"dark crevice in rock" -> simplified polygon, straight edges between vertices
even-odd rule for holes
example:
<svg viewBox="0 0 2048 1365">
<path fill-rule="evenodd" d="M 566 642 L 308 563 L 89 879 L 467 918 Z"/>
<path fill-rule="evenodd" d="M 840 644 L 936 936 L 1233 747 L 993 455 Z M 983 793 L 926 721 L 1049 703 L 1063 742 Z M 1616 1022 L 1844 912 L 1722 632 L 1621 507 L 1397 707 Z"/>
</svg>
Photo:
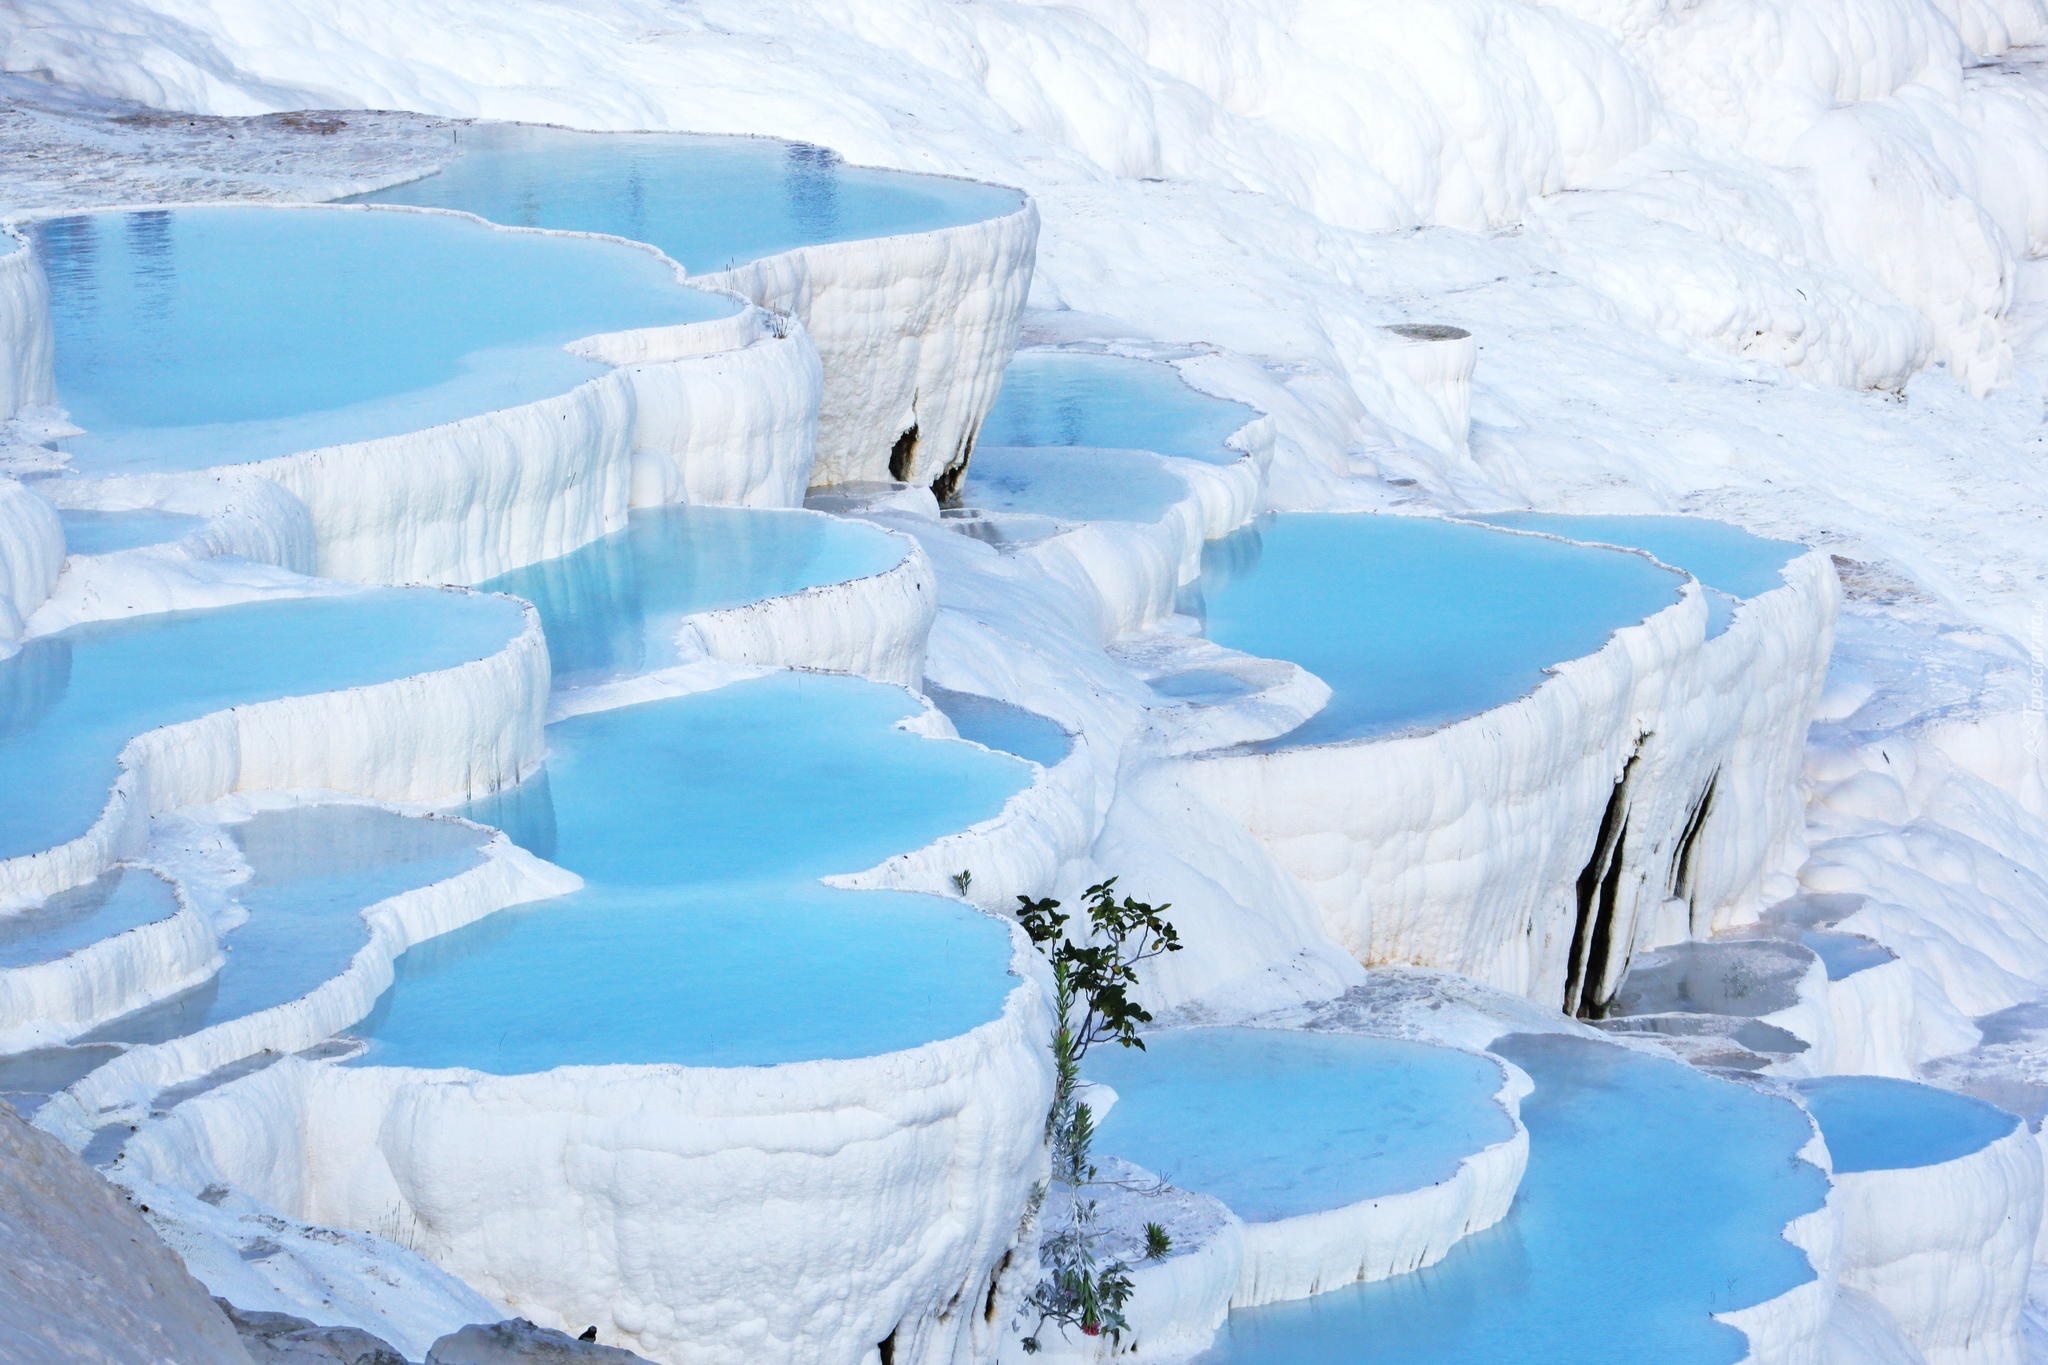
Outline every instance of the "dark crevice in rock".
<svg viewBox="0 0 2048 1365">
<path fill-rule="evenodd" d="M 910 483 L 918 444 L 919 428 L 914 422 L 910 427 L 898 436 L 892 449 L 888 465 L 891 478 L 900 483 Z"/>
<path fill-rule="evenodd" d="M 1690 912 L 1698 909 L 1694 904 L 1697 877 L 1696 856 L 1702 831 L 1712 810 L 1718 783 L 1718 771 L 1708 781 L 1700 796 L 1693 806 L 1679 839 L 1674 856 L 1670 881 L 1670 895 L 1686 902 Z"/>
<path fill-rule="evenodd" d="M 978 431 L 969 435 L 956 459 L 947 466 L 933 481 L 931 487 L 935 496 L 943 506 L 955 507 L 959 506 L 959 492 L 973 454 L 978 435 Z"/>
<path fill-rule="evenodd" d="M 1608 1002 L 1610 978 L 1619 978 L 1612 959 L 1628 822 L 1630 782 L 1641 752 L 1640 744 L 1617 778 L 1604 811 L 1594 851 L 1576 880 L 1576 916 L 1562 1006 L 1565 1012 L 1579 1018 L 1598 1018 Z"/>
</svg>

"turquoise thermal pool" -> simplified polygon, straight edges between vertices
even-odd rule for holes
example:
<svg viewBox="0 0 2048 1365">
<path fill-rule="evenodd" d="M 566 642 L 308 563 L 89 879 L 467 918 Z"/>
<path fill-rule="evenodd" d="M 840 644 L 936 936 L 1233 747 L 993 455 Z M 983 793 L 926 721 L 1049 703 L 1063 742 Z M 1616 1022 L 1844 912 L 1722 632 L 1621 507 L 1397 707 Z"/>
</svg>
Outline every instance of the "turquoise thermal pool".
<svg viewBox="0 0 2048 1365">
<path fill-rule="evenodd" d="M 1367 514 L 1281 514 L 1208 546 L 1202 576 L 1183 602 L 1217 643 L 1258 656 L 1293 661 L 1328 682 L 1333 694 L 1325 709 L 1267 748 L 1358 740 L 1456 721 L 1518 699 L 1542 683 L 1547 667 L 1596 652 L 1615 630 L 1641 621 L 1679 599 L 1681 578 L 1640 556 L 1431 518 Z"/>
<path fill-rule="evenodd" d="M 913 894 L 833 890 L 816 878 L 857 871 L 993 816 L 1029 779 L 1025 764 L 960 743 L 924 739 L 894 727 L 917 709 L 903 691 L 849 678 L 790 672 L 693 695 L 577 716 L 550 726 L 550 757 L 542 776 L 465 812 L 587 880 L 567 897 L 504 911 L 415 948 L 400 958 L 396 980 L 364 1027 L 367 1063 L 521 1074 L 570 1065 L 641 1063 L 740 1066 L 881 1054 L 964 1033 L 997 1016 L 1012 985 L 1008 927 L 957 902 Z"/>
<path fill-rule="evenodd" d="M 298 999 L 340 974 L 370 937 L 363 910 L 394 895 L 436 884 L 478 865 L 490 833 L 456 821 L 403 815 L 377 807 L 344 804 L 287 808 L 260 814 L 230 830 L 252 876 L 235 893 L 249 918 L 224 936 L 224 966 L 205 984 L 92 1031 L 84 1042 L 156 1043 Z"/>
<path fill-rule="evenodd" d="M 979 434 L 977 446 L 1064 447 L 1140 450 L 1222 464 L 1232 463 L 1243 454 L 1225 445 L 1226 439 L 1260 415 L 1248 406 L 1206 394 L 1187 384 L 1170 364 L 1072 351 L 1019 351 L 1005 371 L 1001 391 Z"/>
<path fill-rule="evenodd" d="M 1640 550 L 1695 577 L 1709 590 L 1710 634 L 1718 635 L 1727 628 L 1736 603 L 1784 586 L 1783 569 L 1807 550 L 1804 545 L 1760 537 L 1727 523 L 1697 517 L 1646 515 L 1582 515 L 1516 511 L 1479 516 L 1472 519 L 1507 528 L 1547 533 L 1580 542 L 1611 545 Z"/>
<path fill-rule="evenodd" d="M 367 685 L 450 667 L 499 652 L 525 628 L 522 606 L 506 598 L 428 589 L 382 589 L 92 623 L 34 640 L 0 664 L 0 859 L 39 852 L 86 833 L 105 805 L 123 745 L 142 732 L 243 704 Z"/>
<path fill-rule="evenodd" d="M 960 737 L 1052 768 L 1069 754 L 1073 742 L 1065 730 L 1050 719 L 1009 703 L 972 693 L 955 692 L 927 683 L 925 691 L 935 707 L 951 721 Z"/>
<path fill-rule="evenodd" d="M 2019 1121 L 2014 1115 L 1980 1100 L 1914 1082 L 1874 1076 L 1830 1076 L 1795 1082 L 1802 1099 L 1820 1129 L 1838 1174 L 1932 1166 L 1970 1155 L 2013 1132 Z"/>
<path fill-rule="evenodd" d="M 55 960 L 106 938 L 174 916 L 179 906 L 170 884 L 149 871 L 122 866 L 88 884 L 65 891 L 28 910 L 0 916 L 0 969 L 16 968 Z"/>
<path fill-rule="evenodd" d="M 960 503 L 988 511 L 1030 513 L 1069 521 L 1155 521 L 1188 492 L 1183 480 L 1148 455 L 1135 451 L 995 446 L 979 445 L 959 491 Z"/>
<path fill-rule="evenodd" d="M 1119 1097 L 1100 1126 L 1096 1150 L 1126 1159 L 1179 1187 L 1218 1198 L 1246 1221 L 1266 1222 L 1344 1206 L 1436 1184 L 1454 1175 L 1463 1159 L 1514 1136 L 1514 1125 L 1495 1097 L 1504 1083 L 1500 1066 L 1478 1055 L 1406 1041 L 1344 1034 L 1237 1028 L 1172 1030 L 1147 1036 L 1145 1051 L 1102 1047 L 1090 1055 L 1088 1077 L 1109 1085 Z"/>
<path fill-rule="evenodd" d="M 129 511 L 61 510 L 59 517 L 68 553 L 83 555 L 105 554 L 173 541 L 204 527 L 205 519 L 198 516 L 151 509 Z"/>
<path fill-rule="evenodd" d="M 459 130 L 460 157 L 423 179 L 360 196 L 353 201 L 416 205 L 462 210 L 502 224 L 609 234 L 652 244 L 695 274 L 806 246 L 929 231 L 1005 216 L 1023 205 L 1015 190 L 950 178 L 848 166 L 827 148 L 768 139 L 656 133 L 586 133 L 535 125 L 485 124 Z"/>
<path fill-rule="evenodd" d="M 660 257 L 628 244 L 500 230 L 452 215 L 338 209 L 234 207 L 99 213 L 38 221 L 28 231 L 50 281 L 59 400 L 85 434 L 61 441 L 77 470 L 91 474 L 186 470 L 254 461 L 310 449 L 401 434 L 560 394 L 607 370 L 562 348 L 592 334 L 725 317 L 737 301 L 684 287 Z"/>
<path fill-rule="evenodd" d="M 1824 1206 L 1828 1181 L 1819 1169 L 1797 1158 L 1812 1130 L 1795 1105 L 1675 1063 L 1584 1038 L 1518 1035 L 1494 1049 L 1529 1073 L 1536 1086 L 1521 1108 L 1531 1138 L 1528 1172 L 1507 1220 L 1462 1242 L 1434 1267 L 1293 1302 L 1232 1313 L 1206 1365 L 1468 1365 L 1474 1362 L 1567 1362 L 1624 1358 L 1667 1365 L 1733 1365 L 1748 1354 L 1744 1335 L 1710 1316 L 1762 1303 L 1815 1278 L 1803 1254 L 1781 1235 L 1788 1222 Z"/>
<path fill-rule="evenodd" d="M 676 639 L 686 616 L 881 573 L 901 563 L 908 550 L 903 542 L 874 527 L 805 511 L 676 506 L 632 512 L 628 527 L 563 556 L 508 573 L 484 586 L 532 601 L 541 615 L 557 686 L 581 685 L 677 663 Z"/>
</svg>

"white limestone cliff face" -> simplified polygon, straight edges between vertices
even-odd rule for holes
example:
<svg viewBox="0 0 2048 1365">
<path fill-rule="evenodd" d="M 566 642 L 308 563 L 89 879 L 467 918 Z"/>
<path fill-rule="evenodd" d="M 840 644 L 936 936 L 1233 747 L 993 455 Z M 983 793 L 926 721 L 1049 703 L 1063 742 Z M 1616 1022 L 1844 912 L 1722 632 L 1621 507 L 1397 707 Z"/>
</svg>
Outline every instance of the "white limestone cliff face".
<svg viewBox="0 0 2048 1365">
<path fill-rule="evenodd" d="M 573 1330 L 594 1322 L 603 1337 L 664 1361 L 864 1360 L 883 1342 L 896 1361 L 936 1365 L 991 1356 L 1009 1304 L 997 1280 L 1014 1256 L 1024 1208 L 1044 1168 L 1040 1136 L 1050 1093 L 1044 1002 L 1035 983 L 1018 982 L 998 1018 L 961 1036 L 878 1057 L 754 1068 L 655 1066 L 573 1067 L 522 1077 L 282 1062 L 186 1104 L 130 1141 L 123 1165 L 137 1177 L 191 1188 L 221 1180 L 287 1216 L 394 1237 L 518 1313 Z"/>
<path fill-rule="evenodd" d="M 1839 591 L 1825 555 L 1794 560 L 1783 586 L 1742 605 L 1730 630 L 1707 639 L 1705 602 L 1690 582 L 1681 602 L 1615 634 L 1594 654 L 1554 666 L 1543 684 L 1522 700 L 1420 734 L 1265 751 L 1228 749 L 1189 757 L 1182 770 L 1193 787 L 1238 816 L 1316 896 L 1332 934 L 1367 965 L 1395 961 L 1452 969 L 1571 1012 L 1605 1002 L 1635 951 L 1755 917 L 1768 893 L 1784 894 L 1805 852 L 1798 780 L 1806 731 L 1821 689 Z"/>
<path fill-rule="evenodd" d="M 822 358 L 824 378 L 813 485 L 895 480 L 948 490 L 964 466 L 1013 347 L 1033 268 L 1038 232 L 1038 210 L 1025 199 L 1014 212 L 984 221 L 927 232 L 801 248 L 692 278 L 694 284 L 735 293 L 801 320 Z"/>
<path fill-rule="evenodd" d="M 1932 1166 L 1836 1173 L 1830 1203 L 1841 1221 L 1841 1283 L 1880 1304 L 1930 1365 L 2014 1365 L 2027 1358 L 2020 1328 L 2026 1279 L 2041 1218 L 2042 1162 L 2026 1124 L 2015 1121 L 2012 1131 L 1971 1154 Z"/>
<path fill-rule="evenodd" d="M 50 317 L 48 281 L 27 240 L 11 227 L 0 228 L 0 424 L 55 403 L 54 338 Z"/>
<path fill-rule="evenodd" d="M 0 1260 L 0 1356 L 12 1361 L 203 1362 L 229 1365 L 249 1361 L 230 1323 L 202 1286 L 121 1195 L 55 1139 L 34 1130 L 0 1103 L 0 1236 L 8 1251 Z"/>
<path fill-rule="evenodd" d="M 0 475 L 0 659 L 14 652 L 27 628 L 27 622 L 55 590 L 65 555 L 63 534 L 55 509 L 36 493 L 12 479 Z"/>
<path fill-rule="evenodd" d="M 142 846 L 151 814 L 212 803 L 237 792 L 322 789 L 400 803 L 450 802 L 484 795 L 515 782 L 539 763 L 545 751 L 542 726 L 549 679 L 548 658 L 537 614 L 526 606 L 521 629 L 497 653 L 450 668 L 352 689 L 243 705 L 144 733 L 126 744 L 106 806 L 89 831 L 55 848 L 0 861 L 0 907 L 32 902 L 90 880 Z"/>
<path fill-rule="evenodd" d="M 1436 729 L 1372 741 L 1257 751 L 1225 750 L 1184 759 L 1184 780 L 1247 826 L 1315 896 L 1331 935 L 1367 965 L 1395 961 L 1447 968 L 1543 1002 L 1564 1000 L 1578 915 L 1577 881 L 1601 843 L 1601 828 L 1617 783 L 1651 719 L 1640 710 L 1639 691 L 1647 681 L 1693 664 L 1703 635 L 1706 606 L 1689 586 L 1681 600 L 1637 625 L 1622 628 L 1595 654 L 1556 665 L 1538 689 L 1520 700 Z"/>
<path fill-rule="evenodd" d="M 733 664 L 842 672 L 914 689 L 923 677 L 927 639 L 937 611 L 938 595 L 931 566 L 915 539 L 891 535 L 904 549 L 903 559 L 883 572 L 732 607 L 692 614 L 681 629 L 686 652 Z"/>
<path fill-rule="evenodd" d="M 787 315 L 750 306 L 731 318 L 667 328 L 642 329 L 590 338 L 571 349 L 622 369 L 631 386 L 633 398 L 631 504 L 635 508 L 685 503 L 759 507 L 800 506 L 815 459 L 824 376 L 816 348 L 800 322 Z"/>
</svg>

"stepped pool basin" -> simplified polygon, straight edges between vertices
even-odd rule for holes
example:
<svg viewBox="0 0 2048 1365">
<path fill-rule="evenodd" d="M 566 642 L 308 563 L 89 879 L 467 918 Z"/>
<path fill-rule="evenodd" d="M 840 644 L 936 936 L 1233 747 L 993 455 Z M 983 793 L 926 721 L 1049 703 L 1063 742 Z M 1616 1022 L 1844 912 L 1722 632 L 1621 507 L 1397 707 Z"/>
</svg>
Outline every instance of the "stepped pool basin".
<svg viewBox="0 0 2048 1365">
<path fill-rule="evenodd" d="M 1835 930 L 1806 930 L 1798 934 L 1798 942 L 1820 957 L 1829 981 L 1840 981 L 1861 972 L 1898 960 L 1896 953 L 1863 935 Z"/>
<path fill-rule="evenodd" d="M 997 1017 L 1011 988 L 1009 928 L 956 902 L 910 894 L 832 890 L 818 876 L 856 871 L 992 816 L 1029 780 L 1025 764 L 965 745 L 921 738 L 894 727 L 917 709 L 903 691 L 849 678 L 790 673 L 678 698 L 577 716 L 549 727 L 550 757 L 543 775 L 464 812 L 585 878 L 586 888 L 566 897 L 503 911 L 408 951 L 398 962 L 397 980 L 360 1031 L 370 1042 L 363 1063 L 521 1074 L 570 1065 L 642 1063 L 736 1066 L 876 1055 L 959 1034 Z"/>
<path fill-rule="evenodd" d="M 1795 1106 L 1673 1062 L 1578 1037 L 1517 1035 L 1495 1046 L 1536 1082 L 1521 1111 L 1530 1135 L 1530 1165 L 1508 1219 L 1461 1242 L 1435 1267 L 1302 1300 L 1232 1313 L 1213 1350 L 1199 1358 L 1210 1365 L 1474 1365 L 1513 1362 L 1541 1365 L 1623 1358 L 1669 1365 L 1733 1365 L 1748 1354 L 1744 1334 L 1709 1315 L 1760 1304 L 1814 1279 L 1804 1255 L 1781 1235 L 1789 1221 L 1823 1207 L 1828 1183 L 1820 1170 L 1796 1158 L 1812 1131 Z"/>
<path fill-rule="evenodd" d="M 925 691 L 936 708 L 952 722 L 958 734 L 963 738 L 1050 768 L 1063 760 L 1071 750 L 1072 740 L 1063 728 L 1045 716 L 1002 701 L 976 694 L 952 691 L 927 683 Z"/>
<path fill-rule="evenodd" d="M 180 906 L 169 883 L 147 870 L 121 866 L 91 883 L 65 891 L 30 909 L 0 917 L 0 969 L 15 968 L 52 961 L 106 938 L 172 917 Z"/>
<path fill-rule="evenodd" d="M 454 666 L 499 652 L 526 626 L 522 605 L 508 598 L 425 589 L 379 589 L 92 623 L 34 640 L 0 664 L 0 859 L 47 850 L 87 831 L 105 806 L 123 745 L 145 731 L 243 704 L 364 686 Z"/>
<path fill-rule="evenodd" d="M 1126 357 L 1067 351 L 1019 351 L 1006 369 L 998 399 L 982 425 L 978 446 L 1075 447 L 1148 451 L 1220 464 L 1232 463 L 1243 454 L 1225 444 L 1227 438 L 1260 415 L 1249 406 L 1209 395 L 1188 385 L 1171 365 Z"/>
<path fill-rule="evenodd" d="M 206 526 L 205 517 L 152 509 L 114 511 L 66 510 L 58 513 L 68 553 L 84 555 L 105 554 L 175 541 Z"/>
<path fill-rule="evenodd" d="M 988 511 L 1029 513 L 1069 521 L 1155 521 L 1188 492 L 1185 483 L 1155 460 L 1138 451 L 994 446 L 979 446 L 958 494 L 961 503 Z"/>
<path fill-rule="evenodd" d="M 1246 653 L 1295 662 L 1328 682 L 1333 694 L 1324 710 L 1264 748 L 1368 739 L 1452 722 L 1515 700 L 1537 688 L 1550 666 L 1598 651 L 1615 630 L 1639 622 L 1678 600 L 1682 578 L 1636 554 L 1497 532 L 1484 527 L 1423 517 L 1313 513 L 1270 516 L 1205 548 L 1203 574 L 1183 600 L 1183 609 L 1203 618 L 1209 639 Z"/>
<path fill-rule="evenodd" d="M 337 975 L 369 940 L 369 925 L 360 912 L 386 898 L 447 880 L 479 864 L 490 833 L 453 820 L 402 815 L 379 807 L 340 804 L 297 807 L 261 813 L 230 830 L 252 874 L 236 893 L 249 918 L 224 936 L 224 966 L 203 985 L 93 1030 L 81 1042 L 160 1043 L 301 998 Z"/>
<path fill-rule="evenodd" d="M 1761 537 L 1727 523 L 1689 516 L 1581 515 L 1518 511 L 1477 516 L 1471 519 L 1507 528 L 1541 532 L 1585 543 L 1612 545 L 1642 550 L 1698 579 L 1709 592 L 1710 634 L 1718 635 L 1727 628 L 1737 603 L 1784 586 L 1783 569 L 1807 550 L 1804 545 Z"/>
<path fill-rule="evenodd" d="M 1088 1059 L 1088 1077 L 1111 1086 L 1119 1098 L 1101 1123 L 1096 1150 L 1123 1158 L 1184 1189 L 1218 1198 L 1249 1223 L 1280 1220 L 1425 1187 L 1451 1178 L 1464 1158 L 1514 1136 L 1514 1124 L 1495 1096 L 1502 1086 L 1501 1068 L 1484 1057 L 1419 1043 L 1358 1035 L 1245 1028 L 1204 1028 L 1148 1034 L 1145 1051 L 1099 1048 Z"/>
<path fill-rule="evenodd" d="M 657 133 L 587 133 L 536 125 L 484 124 L 458 130 L 459 157 L 431 176 L 357 197 L 353 201 L 459 209 L 502 224 L 610 234 L 654 245 L 692 273 L 703 273 L 801 247 L 937 230 L 1006 215 L 1020 208 L 1024 198 L 1014 190 L 944 177 L 849 166 L 824 147 L 757 138 Z"/>
<path fill-rule="evenodd" d="M 1841 1174 L 1931 1166 L 1969 1156 L 2013 1132 L 2020 1119 L 1984 1101 L 1910 1081 L 1874 1076 L 1827 1076 L 1794 1083 L 1829 1148 L 1835 1170 Z"/>
<path fill-rule="evenodd" d="M 59 399 L 83 434 L 60 442 L 77 470 L 91 474 L 174 471 L 244 463 L 326 446 L 392 436 L 563 393 L 607 370 L 562 348 L 570 342 L 604 332 L 711 319 L 736 312 L 737 300 L 687 288 L 657 255 L 623 243 L 500 231 L 454 215 L 251 206 L 98 213 L 40 220 L 28 230 L 50 282 Z"/>
<path fill-rule="evenodd" d="M 557 686 L 578 686 L 677 663 L 677 635 L 686 616 L 885 572 L 905 558 L 904 543 L 872 526 L 802 511 L 674 506 L 633 511 L 627 527 L 562 557 L 519 569 L 491 581 L 485 587 L 530 600 L 541 615 Z"/>
</svg>

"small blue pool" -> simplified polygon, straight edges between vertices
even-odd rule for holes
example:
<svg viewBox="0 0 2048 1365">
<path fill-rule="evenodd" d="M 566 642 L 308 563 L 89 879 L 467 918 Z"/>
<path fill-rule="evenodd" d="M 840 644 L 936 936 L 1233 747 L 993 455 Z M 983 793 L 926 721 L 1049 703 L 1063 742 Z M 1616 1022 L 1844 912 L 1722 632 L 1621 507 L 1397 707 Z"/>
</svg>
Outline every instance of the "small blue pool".
<svg viewBox="0 0 2048 1365">
<path fill-rule="evenodd" d="M 565 392 L 606 368 L 563 350 L 565 344 L 602 332 L 714 318 L 736 310 L 736 301 L 684 287 L 661 258 L 626 244 L 502 231 L 452 215 L 300 208 L 227 207 L 114 212 L 40 220 L 29 231 L 51 285 L 59 400 L 85 434 L 60 442 L 82 473 L 118 473 L 198 469 L 404 433 Z"/>
<path fill-rule="evenodd" d="M 576 686 L 662 667 L 677 661 L 676 637 L 685 616 L 881 573 L 903 561 L 904 543 L 872 526 L 801 511 L 675 506 L 633 512 L 628 527 L 559 558 L 510 572 L 484 586 L 533 601 L 542 618 L 557 686 Z"/>
<path fill-rule="evenodd" d="M 936 708 L 945 715 L 962 738 L 1023 758 L 1049 768 L 1061 762 L 1070 752 L 1072 740 L 1062 726 L 1036 713 L 987 696 L 953 691 L 927 684 L 926 693 Z"/>
<path fill-rule="evenodd" d="M 1710 519 L 1684 516 L 1580 515 L 1519 511 L 1484 515 L 1472 519 L 1509 528 L 1542 532 L 1582 542 L 1613 545 L 1642 550 L 1698 579 L 1709 590 L 1710 632 L 1717 635 L 1727 628 L 1735 604 L 1783 586 L 1782 570 L 1807 550 L 1804 545 L 1760 537 L 1735 526 Z"/>
<path fill-rule="evenodd" d="M 86 832 L 106 803 L 122 746 L 142 732 L 242 704 L 374 684 L 460 664 L 501 651 L 525 627 L 522 606 L 508 598 L 420 589 L 382 589 L 92 623 L 33 640 L 0 664 L 0 858 L 51 849 Z"/>
<path fill-rule="evenodd" d="M 876 1055 L 963 1033 L 997 1016 L 1011 987 L 1007 926 L 956 902 L 918 895 L 830 890 L 817 877 L 861 869 L 992 816 L 1029 780 L 1025 764 L 960 743 L 922 739 L 893 727 L 917 709 L 903 691 L 844 677 L 787 673 L 680 698 L 573 717 L 550 727 L 550 758 L 542 776 L 466 812 L 586 879 L 586 888 L 563 898 L 503 911 L 406 953 L 395 982 L 361 1030 L 370 1042 L 365 1063 L 519 1074 L 568 1065 L 647 1063 L 736 1066 Z"/>
<path fill-rule="evenodd" d="M 1367 514 L 1284 514 L 1267 518 L 1206 548 L 1203 575 L 1182 602 L 1216 642 L 1247 653 L 1295 662 L 1328 682 L 1333 694 L 1325 709 L 1270 747 L 1363 739 L 1447 723 L 1514 701 L 1537 688 L 1550 666 L 1596 652 L 1616 629 L 1635 624 L 1678 600 L 1682 579 L 1640 556 L 1431 518 Z"/>
<path fill-rule="evenodd" d="M 1910 1081 L 1872 1076 L 1830 1076 L 1796 1082 L 1796 1088 L 1821 1131 L 1838 1174 L 1932 1166 L 1970 1155 L 2013 1132 L 2019 1121 L 2014 1115 L 1980 1100 Z"/>
<path fill-rule="evenodd" d="M 230 830 L 253 874 L 236 892 L 249 918 L 225 936 L 223 968 L 206 984 L 94 1030 L 83 1042 L 158 1043 L 301 998 L 339 974 L 370 937 L 361 911 L 389 897 L 444 881 L 480 864 L 489 833 L 451 820 L 405 816 L 373 806 L 321 805 L 264 812 Z"/>
<path fill-rule="evenodd" d="M 126 511 L 66 510 L 58 513 L 68 553 L 83 555 L 105 554 L 175 541 L 204 527 L 205 519 L 199 516 L 149 509 Z"/>
<path fill-rule="evenodd" d="M 55 960 L 96 942 L 144 925 L 168 919 L 178 911 L 178 903 L 169 883 L 149 871 L 122 866 L 88 884 L 61 893 L 29 910 L 0 916 L 0 968 L 16 968 Z"/>
<path fill-rule="evenodd" d="M 944 177 L 852 167 L 826 148 L 767 139 L 657 133 L 587 133 L 534 125 L 484 124 L 458 130 L 459 158 L 423 179 L 356 197 L 358 201 L 459 209 L 502 224 L 610 234 L 654 245 L 694 274 L 805 246 L 937 230 L 1016 212 L 1024 198 L 1014 190 Z"/>
<path fill-rule="evenodd" d="M 1221 464 L 1233 463 L 1242 453 L 1225 445 L 1226 439 L 1260 414 L 1248 406 L 1203 393 L 1187 384 L 1171 365 L 1129 358 L 1079 352 L 1026 350 L 1017 354 L 1006 369 L 999 397 L 980 430 L 977 446 L 1083 447 L 1144 450 Z"/>
<path fill-rule="evenodd" d="M 1659 1365 L 1733 1365 L 1748 1354 L 1743 1334 L 1709 1316 L 1765 1302 L 1815 1277 L 1804 1255 L 1781 1235 L 1790 1221 L 1824 1206 L 1828 1181 L 1819 1169 L 1797 1158 L 1811 1131 L 1796 1106 L 1679 1064 L 1595 1041 L 1554 1035 L 1511 1037 L 1495 1046 L 1536 1082 L 1521 1111 L 1530 1135 L 1529 1168 L 1513 1209 L 1503 1222 L 1460 1243 L 1435 1267 L 1298 1301 L 1233 1313 L 1205 1361 L 1212 1365 L 1570 1365 L 1593 1361 L 1655 1362 Z"/>
<path fill-rule="evenodd" d="M 1495 1098 L 1503 1081 L 1499 1066 L 1473 1054 L 1401 1040 L 1341 1034 L 1242 1028 L 1176 1030 L 1147 1035 L 1145 1051 L 1102 1047 L 1091 1052 L 1087 1075 L 1112 1087 L 1119 1097 L 1100 1126 L 1096 1150 L 1131 1161 L 1179 1187 L 1218 1198 L 1246 1221 L 1265 1222 L 1336 1208 L 1439 1183 L 1455 1175 L 1463 1159 L 1514 1136 L 1514 1125 Z"/>
</svg>

